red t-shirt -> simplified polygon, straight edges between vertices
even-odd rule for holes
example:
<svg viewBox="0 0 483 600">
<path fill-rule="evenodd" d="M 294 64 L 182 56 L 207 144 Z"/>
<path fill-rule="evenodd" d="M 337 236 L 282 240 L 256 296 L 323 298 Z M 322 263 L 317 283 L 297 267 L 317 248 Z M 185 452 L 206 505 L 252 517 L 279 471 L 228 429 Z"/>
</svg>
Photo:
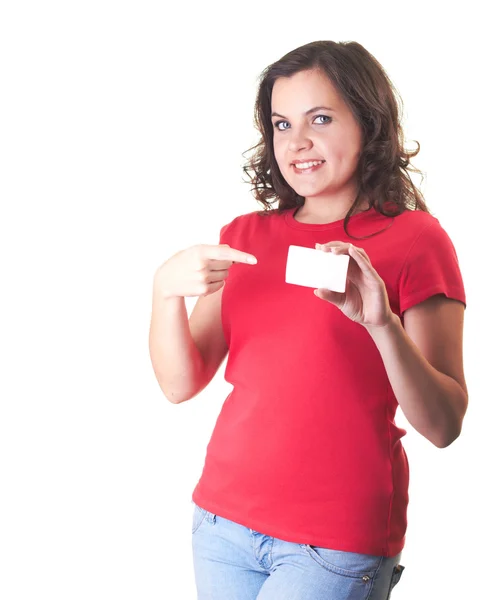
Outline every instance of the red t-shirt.
<svg viewBox="0 0 483 600">
<path fill-rule="evenodd" d="M 220 243 L 257 256 L 257 265 L 233 264 L 222 293 L 222 324 L 229 350 L 224 379 L 234 386 L 223 405 L 208 446 L 202 474 L 191 499 L 204 509 L 269 536 L 288 541 L 346 551 L 393 557 L 403 549 L 407 524 L 409 467 L 401 439 L 407 432 L 393 422 L 398 405 L 378 349 L 366 329 L 345 316 L 337 307 L 315 296 L 312 288 L 285 283 L 285 272 L 289 244 L 316 249 L 314 244 L 345 240 L 365 249 L 374 267 L 385 283 L 391 307 L 400 318 L 405 310 L 437 293 L 467 303 L 455 247 L 437 219 L 426 212 L 409 210 L 395 217 L 385 217 L 372 208 L 350 218 L 348 231 L 358 237 L 384 230 L 369 239 L 355 240 L 344 235 L 343 220 L 326 224 L 305 224 L 294 220 L 295 207 L 277 215 L 260 216 L 256 212 L 240 215 L 221 229 Z"/>
</svg>

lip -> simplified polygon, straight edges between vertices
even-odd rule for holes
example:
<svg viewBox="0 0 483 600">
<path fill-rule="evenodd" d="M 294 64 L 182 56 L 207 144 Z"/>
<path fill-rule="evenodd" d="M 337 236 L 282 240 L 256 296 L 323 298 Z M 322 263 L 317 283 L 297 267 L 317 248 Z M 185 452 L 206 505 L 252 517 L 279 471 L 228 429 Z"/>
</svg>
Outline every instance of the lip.
<svg viewBox="0 0 483 600">
<path fill-rule="evenodd" d="M 295 173 L 303 175 L 304 174 L 309 174 L 319 169 L 324 165 L 326 161 L 325 161 L 320 164 L 314 166 L 310 168 L 301 170 L 294 164 L 292 164 Z"/>
<path fill-rule="evenodd" d="M 291 162 L 291 165 L 308 162 L 317 161 L 325 161 L 325 159 L 319 158 L 313 157 L 315 158 L 311 158 L 297 159 Z"/>
</svg>

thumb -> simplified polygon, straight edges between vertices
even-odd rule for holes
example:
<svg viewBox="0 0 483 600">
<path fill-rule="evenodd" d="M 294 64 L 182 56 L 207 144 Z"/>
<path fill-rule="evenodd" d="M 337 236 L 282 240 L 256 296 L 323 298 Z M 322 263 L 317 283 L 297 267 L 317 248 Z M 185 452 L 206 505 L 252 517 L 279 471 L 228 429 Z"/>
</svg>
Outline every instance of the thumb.
<svg viewBox="0 0 483 600">
<path fill-rule="evenodd" d="M 319 288 L 314 290 L 314 294 L 318 297 L 324 300 L 331 302 L 337 306 L 339 304 L 341 295 L 337 292 L 332 291 L 325 288 Z"/>
</svg>

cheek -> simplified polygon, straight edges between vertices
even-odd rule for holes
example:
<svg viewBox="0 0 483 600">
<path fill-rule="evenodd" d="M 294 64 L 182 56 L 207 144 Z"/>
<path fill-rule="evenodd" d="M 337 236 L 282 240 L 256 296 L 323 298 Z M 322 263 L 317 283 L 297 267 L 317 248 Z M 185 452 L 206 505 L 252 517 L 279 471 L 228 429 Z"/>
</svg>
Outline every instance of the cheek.
<svg viewBox="0 0 483 600">
<path fill-rule="evenodd" d="M 333 165 L 339 165 L 340 169 L 345 167 L 351 168 L 358 162 L 359 156 L 359 148 L 353 144 L 351 140 L 347 140 L 337 139 L 328 148 L 328 157 Z"/>
<path fill-rule="evenodd" d="M 278 163 L 280 163 L 280 154 L 278 146 L 275 142 L 274 144 L 274 152 L 275 158 Z"/>
<path fill-rule="evenodd" d="M 274 153 L 275 159 L 281 172 L 283 173 L 285 171 L 284 154 L 283 150 L 280 146 L 280 144 L 274 143 Z"/>
</svg>

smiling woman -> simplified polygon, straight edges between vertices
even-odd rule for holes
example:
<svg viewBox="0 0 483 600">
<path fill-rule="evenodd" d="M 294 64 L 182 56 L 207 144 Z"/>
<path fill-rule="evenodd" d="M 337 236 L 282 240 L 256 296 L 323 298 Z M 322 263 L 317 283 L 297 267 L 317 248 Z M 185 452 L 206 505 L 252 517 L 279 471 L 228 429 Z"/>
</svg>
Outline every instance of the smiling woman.
<svg viewBox="0 0 483 600">
<path fill-rule="evenodd" d="M 272 91 L 272 107 L 284 106 L 283 113 L 293 115 L 292 119 L 274 122 L 273 146 L 275 160 L 285 181 L 305 199 L 304 206 L 297 211 L 297 220 L 302 221 L 316 217 L 322 223 L 336 220 L 338 215 L 345 215 L 357 194 L 358 178 L 357 168 L 362 149 L 362 130 L 348 105 L 343 101 L 328 77 L 318 69 L 301 71 L 287 78 L 280 77 L 275 81 Z M 315 113 L 323 109 L 319 107 L 312 108 L 299 114 L 300 107 L 315 102 L 321 98 L 332 107 L 330 116 Z M 282 123 L 288 126 L 281 129 L 277 126 Z M 368 203 L 365 196 L 360 202 Z M 280 114 L 273 110 L 271 116 Z"/>
<path fill-rule="evenodd" d="M 396 216 L 409 209 L 430 213 L 421 193 L 414 185 L 407 171 L 423 174 L 409 163 L 419 152 L 419 146 L 413 153 L 404 149 L 404 136 L 399 115 L 398 101 L 402 105 L 402 101 L 381 65 L 365 48 L 356 42 L 338 43 L 331 41 L 316 41 L 290 52 L 262 71 L 255 107 L 255 122 L 261 134 L 258 144 L 245 153 L 256 150 L 244 166 L 256 198 L 264 207 L 261 216 L 297 209 L 294 214 L 299 222 L 324 224 L 344 218 L 344 232 L 352 239 L 358 239 L 347 231 L 351 217 L 373 206 L 381 215 Z M 325 160 L 322 165 L 300 169 L 296 163 Z M 277 208 L 272 209 L 270 198 L 279 202 Z"/>
<path fill-rule="evenodd" d="M 212 375 L 227 352 L 226 380 L 234 385 L 219 414 L 206 454 L 202 475 L 194 490 L 193 557 L 199 597 L 221 600 L 240 590 L 245 598 L 263 600 L 362 599 L 388 600 L 405 567 L 400 562 L 406 539 L 409 480 L 409 464 L 402 442 L 406 431 L 395 424 L 396 409 L 400 408 L 416 431 L 440 449 L 452 443 L 460 433 L 468 398 L 462 363 L 462 333 L 466 295 L 455 248 L 439 221 L 431 215 L 408 173 L 411 153 L 405 150 L 394 88 L 378 61 L 357 42 L 319 41 L 295 49 L 271 65 L 262 74 L 255 105 L 255 121 L 262 137 L 244 170 L 253 172 L 254 196 L 266 209 L 240 215 L 221 227 L 219 245 L 257 257 L 257 265 L 232 264 L 220 295 L 197 302 L 189 323 Z M 309 286 L 289 284 L 286 278 L 287 252 L 292 245 L 349 256 L 344 292 L 320 289 L 313 294 Z M 191 343 L 185 353 L 199 358 Z M 270 198 L 279 202 L 272 210 Z"/>
</svg>

